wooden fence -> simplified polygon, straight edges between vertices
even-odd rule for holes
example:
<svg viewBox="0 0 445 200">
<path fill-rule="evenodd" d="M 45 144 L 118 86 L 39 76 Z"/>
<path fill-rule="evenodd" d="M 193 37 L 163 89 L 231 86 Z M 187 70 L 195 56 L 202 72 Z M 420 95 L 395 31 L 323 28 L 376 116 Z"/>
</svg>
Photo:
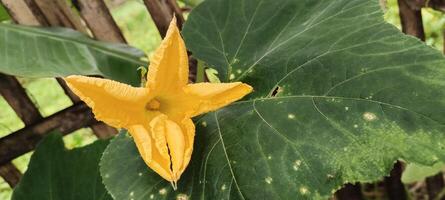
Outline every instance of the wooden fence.
<svg viewBox="0 0 445 200">
<path fill-rule="evenodd" d="M 75 95 L 71 92 L 62 79 L 57 79 L 58 84 L 62 87 L 65 93 L 72 101 L 73 105 L 50 116 L 44 118 L 40 113 L 16 78 L 5 74 L 0 74 L 0 93 L 23 122 L 25 127 L 4 137 L 0 138 L 0 175 L 12 188 L 18 183 L 22 175 L 20 171 L 10 162 L 14 159 L 33 150 L 41 139 L 51 131 L 56 130 L 66 135 L 85 127 L 91 127 L 95 135 L 99 138 L 107 138 L 117 133 L 115 129 L 95 120 L 89 108 Z M 119 43 L 127 42 L 113 19 L 108 8 L 103 0 L 72 0 L 71 4 L 64 0 L 0 0 L 2 4 L 7 10 L 13 21 L 18 24 L 40 26 L 59 26 L 71 28 L 87 34 L 98 40 Z M 421 8 L 428 7 L 445 12 L 445 0 L 398 0 L 403 32 L 425 40 L 425 36 L 422 21 Z M 177 18 L 180 28 L 184 21 L 182 11 L 190 9 L 179 7 L 176 0 L 143 0 L 146 7 L 160 33 L 163 37 L 174 14 Z M 400 181 L 403 164 L 397 163 L 390 176 L 386 178 L 382 184 L 389 199 L 407 199 L 404 186 Z M 337 193 L 335 199 L 363 199 L 366 192 L 366 185 L 354 184 L 349 184 Z M 444 188 L 443 173 L 426 179 L 428 193 L 431 199 L 435 198 Z M 190 62 L 192 66 L 197 62 Z M 191 72 L 196 71 L 191 68 Z"/>
</svg>

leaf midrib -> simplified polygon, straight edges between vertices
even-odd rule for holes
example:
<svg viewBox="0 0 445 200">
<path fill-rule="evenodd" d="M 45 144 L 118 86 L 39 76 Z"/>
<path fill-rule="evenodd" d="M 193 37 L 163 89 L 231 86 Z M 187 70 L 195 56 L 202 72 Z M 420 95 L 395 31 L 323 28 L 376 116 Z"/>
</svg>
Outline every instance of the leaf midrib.
<svg viewBox="0 0 445 200">
<path fill-rule="evenodd" d="M 228 164 L 232 177 L 240 196 L 243 200 L 245 200 L 245 198 L 241 190 L 235 177 L 234 172 L 227 153 L 225 143 L 224 145 L 224 140 L 222 136 L 222 133 L 220 127 L 219 121 L 217 116 L 217 112 L 215 112 L 214 115 L 215 120 L 217 127 L 220 139 L 222 145 L 226 160 L 227 160 Z"/>
</svg>

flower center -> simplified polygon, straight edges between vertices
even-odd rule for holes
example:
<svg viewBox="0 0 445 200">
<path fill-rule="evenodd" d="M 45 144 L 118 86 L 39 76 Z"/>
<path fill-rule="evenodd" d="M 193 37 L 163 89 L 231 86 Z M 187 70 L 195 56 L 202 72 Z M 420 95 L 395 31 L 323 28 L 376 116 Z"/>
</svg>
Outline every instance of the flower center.
<svg viewBox="0 0 445 200">
<path fill-rule="evenodd" d="M 160 107 L 160 102 L 158 100 L 154 99 L 151 100 L 151 101 L 146 104 L 146 109 L 149 110 L 158 110 Z"/>
</svg>

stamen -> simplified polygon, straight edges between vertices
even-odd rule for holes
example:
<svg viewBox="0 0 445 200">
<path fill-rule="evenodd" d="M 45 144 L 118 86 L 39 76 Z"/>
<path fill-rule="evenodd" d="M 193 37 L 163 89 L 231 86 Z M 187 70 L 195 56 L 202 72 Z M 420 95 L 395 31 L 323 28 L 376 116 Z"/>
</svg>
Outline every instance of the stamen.
<svg viewBox="0 0 445 200">
<path fill-rule="evenodd" d="M 148 110 L 158 110 L 160 107 L 160 102 L 158 100 L 154 99 L 151 100 L 151 101 L 147 103 L 146 108 Z"/>
</svg>

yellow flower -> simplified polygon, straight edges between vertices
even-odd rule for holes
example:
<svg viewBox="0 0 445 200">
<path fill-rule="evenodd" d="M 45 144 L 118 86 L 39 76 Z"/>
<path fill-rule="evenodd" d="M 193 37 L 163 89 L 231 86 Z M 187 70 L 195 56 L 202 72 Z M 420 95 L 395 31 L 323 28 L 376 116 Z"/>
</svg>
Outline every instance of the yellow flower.
<svg viewBox="0 0 445 200">
<path fill-rule="evenodd" d="M 151 59 L 147 76 L 147 82 L 145 87 L 134 87 L 121 83 L 105 79 L 81 76 L 70 76 L 65 79 L 69 86 L 93 111 L 96 118 L 114 127 L 127 129 L 134 139 L 139 152 L 147 165 L 165 179 L 171 182 L 175 187 L 177 181 L 188 165 L 191 157 L 193 147 L 195 128 L 191 118 L 198 115 L 220 108 L 240 99 L 253 90 L 251 86 L 239 82 L 229 83 L 206 83 L 188 84 L 188 58 L 184 42 L 176 25 L 176 20 L 173 18 L 165 38 Z"/>
</svg>

